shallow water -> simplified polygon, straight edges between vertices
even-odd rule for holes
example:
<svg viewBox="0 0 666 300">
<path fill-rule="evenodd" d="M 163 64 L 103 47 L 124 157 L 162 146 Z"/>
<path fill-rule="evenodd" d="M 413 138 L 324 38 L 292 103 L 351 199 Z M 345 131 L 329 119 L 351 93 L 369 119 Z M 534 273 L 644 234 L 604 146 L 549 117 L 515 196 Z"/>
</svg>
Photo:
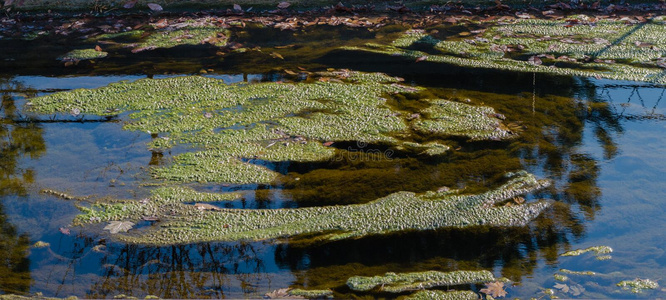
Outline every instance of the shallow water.
<svg viewBox="0 0 666 300">
<path fill-rule="evenodd" d="M 508 297 L 538 297 L 557 283 L 552 276 L 561 269 L 598 272 L 598 276 L 570 275 L 566 285 L 586 288 L 581 295 L 556 291 L 560 297 L 663 298 L 666 294 L 661 288 L 636 295 L 614 286 L 618 281 L 638 278 L 658 280 L 666 273 L 666 241 L 664 213 L 666 156 L 664 87 L 639 83 L 474 70 L 374 57 L 345 57 L 342 53 L 322 51 L 297 60 L 287 54 L 300 55 L 315 45 L 285 51 L 286 62 L 260 59 L 253 54 L 235 56 L 224 61 L 179 56 L 180 64 L 144 55 L 160 74 L 185 75 L 205 64 L 215 64 L 207 75 L 229 82 L 294 80 L 270 69 L 302 65 L 315 69 L 329 67 L 385 72 L 405 78 L 408 84 L 429 88 L 419 96 L 470 100 L 472 104 L 492 106 L 519 130 L 520 138 L 507 142 L 479 142 L 451 141 L 457 150 L 434 158 L 415 157 L 373 145 L 337 144 L 341 159 L 313 164 L 287 162 L 268 165 L 286 176 L 270 185 L 193 185 L 204 191 L 242 191 L 243 200 L 220 205 L 237 208 L 270 208 L 362 203 L 399 191 L 423 192 L 441 187 L 464 188 L 471 194 L 495 186 L 504 173 L 523 169 L 554 182 L 553 187 L 525 197 L 556 199 L 556 206 L 525 228 L 499 229 L 440 230 L 433 232 L 411 232 L 311 245 L 298 240 L 226 243 L 207 243 L 158 247 L 117 243 L 97 226 L 71 228 L 69 234 L 61 232 L 78 213 L 75 202 L 39 192 L 43 189 L 55 189 L 79 197 L 91 196 L 142 199 L 155 181 L 146 172 L 150 166 L 169 164 L 171 156 L 185 149 L 176 149 L 171 153 L 154 153 L 146 147 L 150 134 L 121 130 L 127 116 L 109 119 L 82 116 L 39 116 L 39 121 L 28 122 L 22 109 L 30 97 L 63 90 L 98 87 L 122 80 L 167 76 L 147 71 L 146 62 L 128 61 L 121 69 L 122 58 L 111 58 L 111 63 L 60 70 L 46 68 L 43 74 L 34 74 L 37 67 L 4 70 L 0 77 L 2 101 L 0 180 L 0 258 L 0 292 L 18 294 L 42 293 L 46 296 L 113 297 L 121 294 L 142 297 L 150 294 L 166 298 L 255 297 L 283 287 L 332 288 L 338 297 L 392 295 L 353 293 L 343 285 L 350 276 L 433 270 L 485 269 L 511 280 Z M 597 261 L 592 256 L 558 257 L 564 251 L 606 244 L 614 249 L 611 260 Z M 322 37 L 348 35 L 327 28 L 322 34 L 304 35 L 321 43 Z M 357 43 L 377 37 L 362 31 L 343 43 Z M 392 104 L 407 108 L 416 100 L 396 96 Z M 254 42 L 266 47 L 275 46 L 273 39 L 285 34 Z M 49 242 L 49 248 L 29 248 L 37 241 Z M 305 38 L 296 36 L 284 43 L 300 43 Z M 257 32 L 238 34 L 243 41 Z M 152 226 L 146 221 L 137 228 Z"/>
</svg>

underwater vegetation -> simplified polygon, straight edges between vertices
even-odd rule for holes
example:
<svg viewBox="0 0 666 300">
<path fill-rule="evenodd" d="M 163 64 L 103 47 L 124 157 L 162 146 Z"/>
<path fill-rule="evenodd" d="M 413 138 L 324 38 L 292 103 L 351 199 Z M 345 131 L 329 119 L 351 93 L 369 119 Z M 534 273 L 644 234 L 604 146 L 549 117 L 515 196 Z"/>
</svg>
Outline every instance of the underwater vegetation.
<svg viewBox="0 0 666 300">
<path fill-rule="evenodd" d="M 448 147 L 438 142 L 423 143 L 409 138 L 410 130 L 426 131 L 443 138 L 458 137 L 474 140 L 512 138 L 512 133 L 504 127 L 492 108 L 478 107 L 446 100 L 424 100 L 425 107 L 418 118 L 411 118 L 411 114 L 393 110 L 386 102 L 386 97 L 392 93 L 414 93 L 420 89 L 397 84 L 398 79 L 379 74 L 368 74 L 346 71 L 332 75 L 344 78 L 347 82 L 281 83 L 238 84 L 227 85 L 221 80 L 197 76 L 115 83 L 103 88 L 56 93 L 30 100 L 30 109 L 38 113 L 73 112 L 107 116 L 127 112 L 132 120 L 125 125 L 125 129 L 142 131 L 160 136 L 151 143 L 150 148 L 160 150 L 179 145 L 190 145 L 201 150 L 176 156 L 171 166 L 153 169 L 152 173 L 156 178 L 176 182 L 258 183 L 267 184 L 278 178 L 279 174 L 265 167 L 246 161 L 256 159 L 274 162 L 287 161 L 307 162 L 322 161 L 334 157 L 337 150 L 324 144 L 349 141 L 385 145 L 431 155 L 442 154 Z"/>
<path fill-rule="evenodd" d="M 457 191 L 431 192 L 420 195 L 408 192 L 399 192 L 368 203 L 339 206 L 311 207 L 287 209 L 228 209 L 211 206 L 199 207 L 165 199 L 157 192 L 148 200 L 139 202 L 131 200 L 115 203 L 101 203 L 89 208 L 81 208 L 84 213 L 76 218 L 76 224 L 105 222 L 113 220 L 136 220 L 140 218 L 162 221 L 157 228 L 136 234 L 116 235 L 122 240 L 135 243 L 162 245 L 212 241 L 259 240 L 308 235 L 314 240 L 335 240 L 410 230 L 431 230 L 445 227 L 490 226 L 524 226 L 551 205 L 546 200 L 522 205 L 494 206 L 516 196 L 540 189 L 549 183 L 524 172 L 510 174 L 507 183 L 498 188 L 479 195 L 464 195 Z"/>
<path fill-rule="evenodd" d="M 453 137 L 471 140 L 496 140 L 512 138 L 512 132 L 501 124 L 501 116 L 492 109 L 448 100 L 423 100 L 421 111 L 407 113 L 387 105 L 387 97 L 399 93 L 417 93 L 420 89 L 399 84 L 399 79 L 376 73 L 343 71 L 320 73 L 323 78 L 337 79 L 297 83 L 226 84 L 221 80 L 197 76 L 115 83 L 98 89 L 81 89 L 32 98 L 28 106 L 31 111 L 42 114 L 76 112 L 104 116 L 129 113 L 125 129 L 142 131 L 158 136 L 149 145 L 154 151 L 177 146 L 189 146 L 197 150 L 176 155 L 171 165 L 152 169 L 153 176 L 175 186 L 187 182 L 243 183 L 268 184 L 282 175 L 261 164 L 254 164 L 251 160 L 313 162 L 331 159 L 338 149 L 329 146 L 333 142 L 352 142 L 384 145 L 422 154 L 439 155 L 445 146 L 439 142 L 421 143 L 410 135 L 410 131 L 427 131 L 445 143 L 446 138 Z M 206 241 L 261 240 L 309 234 L 319 239 L 333 240 L 408 230 L 430 230 L 444 227 L 489 226 L 524 226 L 551 205 L 544 200 L 516 205 L 497 206 L 514 197 L 541 189 L 550 183 L 523 172 L 507 174 L 504 185 L 484 193 L 470 194 L 455 190 L 422 193 L 397 192 L 364 204 L 280 209 L 225 209 L 210 205 L 184 203 L 195 201 L 225 201 L 239 197 L 234 194 L 216 196 L 180 188 L 163 188 L 154 190 L 151 199 L 101 202 L 89 208 L 81 207 L 84 214 L 75 219 L 76 224 L 122 221 L 131 223 L 114 223 L 114 228 L 129 229 L 139 219 L 160 220 L 159 225 L 138 234 L 119 234 L 120 239 L 130 242 L 162 245 Z"/>
<path fill-rule="evenodd" d="M 495 278 L 491 272 L 487 271 L 457 271 L 449 272 L 427 271 L 426 272 L 404 273 L 399 274 L 393 273 L 387 273 L 382 276 L 367 277 L 357 276 L 349 278 L 346 285 L 354 291 L 368 291 L 376 288 L 380 291 L 394 293 L 398 293 L 406 291 L 425 289 L 433 287 L 449 286 L 473 284 L 495 281 Z"/>
<path fill-rule="evenodd" d="M 103 51 L 99 51 L 94 49 L 76 49 L 78 50 L 73 50 L 58 58 L 63 61 L 75 61 L 86 60 L 97 59 L 107 57 L 108 53 Z"/>
<path fill-rule="evenodd" d="M 568 251 L 560 255 L 563 256 L 577 256 L 590 252 L 594 253 L 595 258 L 598 260 L 606 260 L 611 258 L 611 256 L 609 255 L 603 255 L 606 254 L 612 253 L 613 249 L 607 246 L 594 246 L 584 249 L 580 249 L 576 250 Z"/>
<path fill-rule="evenodd" d="M 635 279 L 633 280 L 627 280 L 617 283 L 617 286 L 622 288 L 624 290 L 631 290 L 632 293 L 640 293 L 647 289 L 655 289 L 659 287 L 658 283 L 652 280 L 648 279 Z"/>
<path fill-rule="evenodd" d="M 666 34 L 666 28 L 663 16 L 650 19 L 644 23 L 633 24 L 622 21 L 598 20 L 584 15 L 580 15 L 557 21 L 552 20 L 527 19 L 481 22 L 475 25 L 480 28 L 460 36 L 440 37 L 438 29 L 410 30 L 390 44 L 369 43 L 361 47 L 343 47 L 347 50 L 378 53 L 409 58 L 418 62 L 423 61 L 449 64 L 474 68 L 488 68 L 515 71 L 639 81 L 655 83 L 666 83 L 666 42 L 661 37 Z"/>
</svg>

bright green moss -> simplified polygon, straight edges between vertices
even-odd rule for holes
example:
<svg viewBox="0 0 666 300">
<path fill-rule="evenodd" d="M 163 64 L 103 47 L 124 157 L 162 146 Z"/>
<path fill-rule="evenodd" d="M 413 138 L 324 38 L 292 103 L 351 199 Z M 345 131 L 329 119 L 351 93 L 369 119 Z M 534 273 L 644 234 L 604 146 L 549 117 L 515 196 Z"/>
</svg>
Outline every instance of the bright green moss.
<svg viewBox="0 0 666 300">
<path fill-rule="evenodd" d="M 368 44 L 364 47 L 348 47 L 349 50 L 358 50 L 457 65 L 465 67 L 501 69 L 505 70 L 606 78 L 620 80 L 630 80 L 660 83 L 666 83 L 663 66 L 666 55 L 666 41 L 662 37 L 666 35 L 666 26 L 658 18 L 647 24 L 628 25 L 621 21 L 606 21 L 590 22 L 586 16 L 577 16 L 574 23 L 571 18 L 559 21 L 531 19 L 487 23 L 485 31 L 467 39 L 438 40 L 422 30 L 409 31 L 389 45 Z M 531 56 L 541 56 L 540 61 L 536 64 L 526 59 Z"/>
<path fill-rule="evenodd" d="M 649 279 L 637 279 L 632 280 L 628 280 L 622 281 L 616 284 L 616 285 L 620 287 L 624 290 L 631 290 L 632 293 L 641 293 L 647 289 L 655 289 L 659 287 L 658 283 Z"/>
<path fill-rule="evenodd" d="M 94 49 L 76 49 L 78 50 L 73 50 L 58 58 L 63 61 L 72 61 L 89 60 L 102 58 L 106 57 L 109 53 L 102 51 L 98 51 Z"/>
<path fill-rule="evenodd" d="M 397 273 L 387 273 L 381 276 L 368 277 L 358 276 L 349 278 L 347 282 L 347 286 L 354 291 L 369 291 L 376 288 L 380 291 L 385 292 L 398 293 L 406 291 L 424 289 L 434 287 L 473 284 L 495 281 L 493 274 L 488 271 L 483 270 L 481 271 L 462 271 L 444 272 L 432 271 L 396 274 Z"/>
<path fill-rule="evenodd" d="M 423 290 L 415 293 L 407 297 L 407 299 L 422 300 L 475 300 L 479 299 L 479 295 L 471 291 L 455 291 Z M 486 296 L 487 299 L 493 299 L 489 296 Z"/>
</svg>

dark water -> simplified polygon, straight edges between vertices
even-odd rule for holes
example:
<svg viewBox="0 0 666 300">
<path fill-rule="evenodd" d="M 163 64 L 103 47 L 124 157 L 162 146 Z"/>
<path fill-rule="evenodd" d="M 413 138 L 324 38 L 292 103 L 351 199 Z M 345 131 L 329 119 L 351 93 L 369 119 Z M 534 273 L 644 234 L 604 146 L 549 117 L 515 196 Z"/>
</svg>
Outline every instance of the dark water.
<svg viewBox="0 0 666 300">
<path fill-rule="evenodd" d="M 353 294 L 344 285 L 349 276 L 433 270 L 485 269 L 511 280 L 508 297 L 539 297 L 556 283 L 553 276 L 560 269 L 598 272 L 598 276 L 569 275 L 568 285 L 585 287 L 583 295 L 559 292 L 559 297 L 610 298 L 647 298 L 666 297 L 661 288 L 637 295 L 621 291 L 614 283 L 637 278 L 659 280 L 666 274 L 666 221 L 663 204 L 666 198 L 666 156 L 665 87 L 638 83 L 474 70 L 331 50 L 336 44 L 353 44 L 375 39 L 378 33 L 326 28 L 304 34 L 247 30 L 237 35 L 238 40 L 269 48 L 281 44 L 303 43 L 296 49 L 281 49 L 286 61 L 277 61 L 251 53 L 221 60 L 208 56 L 186 56 L 179 49 L 157 55 L 143 54 L 139 60 L 113 55 L 93 66 L 84 64 L 68 69 L 51 60 L 31 61 L 37 54 L 18 55 L 18 51 L 6 51 L 0 81 L 2 100 L 0 134 L 0 293 L 25 294 L 42 293 L 46 296 L 112 297 L 122 294 L 140 297 L 154 295 L 165 298 L 260 297 L 266 292 L 285 287 L 332 288 L 338 297 L 391 295 Z M 148 167 L 168 163 L 171 153 L 156 154 L 147 149 L 148 134 L 121 130 L 125 118 L 54 121 L 47 116 L 28 122 L 22 109 L 28 98 L 62 90 L 99 87 L 116 81 L 152 77 L 187 75 L 202 68 L 214 69 L 206 74 L 229 82 L 250 81 L 298 80 L 273 70 L 303 66 L 315 70 L 329 67 L 384 72 L 405 78 L 408 83 L 429 88 L 421 96 L 448 99 L 472 99 L 472 103 L 492 106 L 507 117 L 505 122 L 520 131 L 520 139 L 508 142 L 473 143 L 452 140 L 457 151 L 435 158 L 416 158 L 398 153 L 383 159 L 357 148 L 340 161 L 314 164 L 274 164 L 274 169 L 299 181 L 276 182 L 269 186 L 199 186 L 208 191 L 242 190 L 245 198 L 231 207 L 288 207 L 355 203 L 369 201 L 397 191 L 426 191 L 445 186 L 476 192 L 492 187 L 505 172 L 523 169 L 556 182 L 552 187 L 527 197 L 556 199 L 556 205 L 526 228 L 453 230 L 380 236 L 308 246 L 295 241 L 282 242 L 208 243 L 159 247 L 119 244 L 94 228 L 73 227 L 68 235 L 62 233 L 77 213 L 75 202 L 40 193 L 41 189 L 57 189 L 78 196 L 140 198 L 149 192 L 142 184 L 153 182 L 146 173 Z M 558 257 L 564 251 L 606 244 L 614 249 L 611 260 L 597 261 L 590 256 Z M 396 95 L 393 105 L 406 105 L 410 100 Z M 49 242 L 49 248 L 30 248 L 37 241 Z M 49 54 L 57 58 L 57 45 Z M 344 149 L 359 145 L 338 145 Z"/>
</svg>

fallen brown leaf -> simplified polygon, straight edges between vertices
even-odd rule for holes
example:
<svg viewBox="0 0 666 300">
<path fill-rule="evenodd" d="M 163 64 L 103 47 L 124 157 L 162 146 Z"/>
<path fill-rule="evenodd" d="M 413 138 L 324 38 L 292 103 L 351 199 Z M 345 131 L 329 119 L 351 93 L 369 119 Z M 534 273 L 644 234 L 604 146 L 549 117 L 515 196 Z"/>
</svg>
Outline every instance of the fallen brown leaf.
<svg viewBox="0 0 666 300">
<path fill-rule="evenodd" d="M 542 63 L 541 59 L 536 56 L 533 56 L 528 59 L 528 61 L 529 63 L 536 66 L 541 65 Z"/>
<path fill-rule="evenodd" d="M 480 292 L 484 293 L 491 296 L 495 298 L 499 297 L 503 297 L 507 295 L 507 293 L 504 289 L 504 283 L 499 281 L 494 282 L 486 283 L 486 288 L 480 290 Z"/>
</svg>

